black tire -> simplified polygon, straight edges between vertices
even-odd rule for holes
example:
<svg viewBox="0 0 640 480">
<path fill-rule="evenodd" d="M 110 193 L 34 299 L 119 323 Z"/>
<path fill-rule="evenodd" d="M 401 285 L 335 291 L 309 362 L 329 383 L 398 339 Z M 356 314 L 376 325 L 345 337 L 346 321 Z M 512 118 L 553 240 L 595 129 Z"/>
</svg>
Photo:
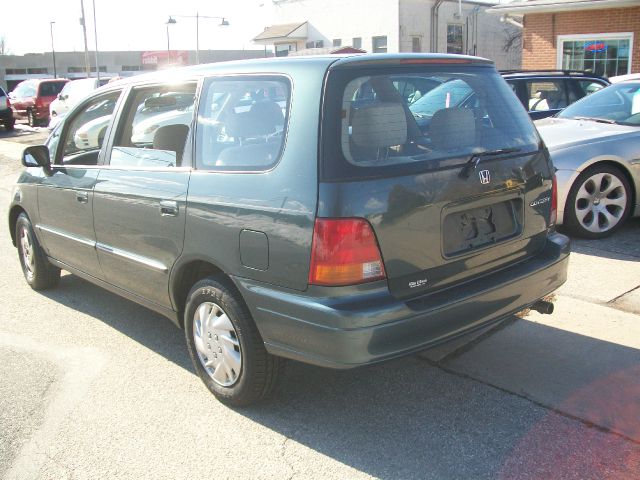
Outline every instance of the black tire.
<svg viewBox="0 0 640 480">
<path fill-rule="evenodd" d="M 597 239 L 606 237 L 612 234 L 622 226 L 630 213 L 631 207 L 632 189 L 625 175 L 619 168 L 609 165 L 596 165 L 582 172 L 571 187 L 567 199 L 565 210 L 565 224 L 569 231 L 577 236 L 589 239 Z M 603 195 L 612 184 L 619 185 L 607 194 Z M 598 213 L 598 209 L 606 209 L 606 212 Z M 591 194 L 592 198 L 588 200 L 586 193 Z M 585 189 L 581 190 L 584 184 Z M 591 224 L 591 228 L 586 227 Z"/>
<path fill-rule="evenodd" d="M 9 132 L 14 130 L 15 122 L 16 121 L 12 118 L 11 118 L 4 123 L 5 130 Z"/>
<path fill-rule="evenodd" d="M 246 305 L 231 283 L 223 277 L 214 276 L 200 280 L 192 288 L 188 295 L 184 315 L 184 324 L 187 347 L 195 369 L 200 378 L 214 395 L 223 403 L 236 406 L 242 406 L 255 403 L 269 396 L 276 386 L 281 373 L 284 360 L 269 354 Z M 212 333 L 220 330 L 206 327 L 195 319 L 198 309 L 205 313 L 212 304 L 214 308 L 205 315 L 209 319 L 215 319 L 208 322 L 210 326 L 224 314 L 230 322 L 234 331 L 229 331 L 226 342 L 219 341 L 218 335 Z M 227 345 L 225 352 L 231 352 L 229 339 L 235 340 L 238 345 L 233 347 L 241 360 L 240 372 L 235 372 L 223 358 L 229 358 L 229 354 L 223 354 L 221 346 Z M 218 369 L 230 372 L 224 379 L 229 385 L 223 385 L 213 378 Z M 204 352 L 198 353 L 194 329 L 200 339 L 207 339 L 200 345 Z M 213 362 L 221 362 L 214 368 L 204 366 L 209 359 Z M 220 353 L 220 360 L 214 360 L 211 355 L 218 357 L 217 349 Z M 215 306 L 222 310 L 222 315 L 217 314 Z"/>
<path fill-rule="evenodd" d="M 36 127 L 37 125 L 37 121 L 33 112 L 33 110 L 29 109 L 27 112 L 27 119 L 28 125 L 32 127 Z"/>
<path fill-rule="evenodd" d="M 16 224 L 16 244 L 23 273 L 28 284 L 35 290 L 44 290 L 52 288 L 58 284 L 60 277 L 60 269 L 52 265 L 47 259 L 42 249 L 39 244 L 30 221 L 25 213 L 21 213 L 18 218 Z M 25 248 L 29 250 L 25 256 Z"/>
</svg>

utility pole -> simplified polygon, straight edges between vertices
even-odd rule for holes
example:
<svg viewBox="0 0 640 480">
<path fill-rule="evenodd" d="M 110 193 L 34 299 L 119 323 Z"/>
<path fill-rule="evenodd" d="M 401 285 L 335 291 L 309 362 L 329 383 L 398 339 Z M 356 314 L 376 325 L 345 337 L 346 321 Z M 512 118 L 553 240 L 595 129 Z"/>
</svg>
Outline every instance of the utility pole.
<svg viewBox="0 0 640 480">
<path fill-rule="evenodd" d="M 82 26 L 84 39 L 85 57 L 85 65 L 87 77 L 91 77 L 90 64 L 89 60 L 88 47 L 87 39 L 86 26 L 84 8 L 84 4 L 83 0 L 80 0 L 81 6 L 81 15 L 80 22 Z"/>
<path fill-rule="evenodd" d="M 50 25 L 51 43 L 52 49 L 53 63 L 54 77 L 52 78 L 57 78 L 56 62 L 53 35 L 53 25 L 56 21 L 50 21 Z"/>
<path fill-rule="evenodd" d="M 96 16 L 95 0 L 92 0 L 93 8 L 94 33 L 95 45 L 95 54 L 96 72 L 98 83 L 99 84 L 100 77 L 100 73 L 98 53 L 97 27 Z"/>
</svg>

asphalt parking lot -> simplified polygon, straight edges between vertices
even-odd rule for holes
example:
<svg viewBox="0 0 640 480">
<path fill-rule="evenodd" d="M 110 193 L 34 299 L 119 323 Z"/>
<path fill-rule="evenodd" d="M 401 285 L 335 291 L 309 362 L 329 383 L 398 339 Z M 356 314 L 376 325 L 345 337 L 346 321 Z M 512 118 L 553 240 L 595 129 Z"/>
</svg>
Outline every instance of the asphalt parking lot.
<svg viewBox="0 0 640 480">
<path fill-rule="evenodd" d="M 604 479 L 640 479 L 640 219 L 634 219 L 610 239 L 599 241 L 574 241 L 569 280 L 556 295 L 555 313 L 548 317 L 533 312 L 523 318 L 513 317 L 487 330 L 424 353 L 371 368 L 349 371 L 331 371 L 289 362 L 281 387 L 271 401 L 248 409 L 231 409 L 216 402 L 193 372 L 181 332 L 163 317 L 68 274 L 55 290 L 37 294 L 26 285 L 6 227 L 0 228 L 0 379 L 0 477 L 8 479 L 131 479 L 254 478 L 275 479 L 316 478 Z M 12 135 L 0 130 L 0 201 L 6 214 L 12 184 L 20 170 L 19 155 L 25 145 L 41 143 L 47 130 L 19 126 Z"/>
</svg>

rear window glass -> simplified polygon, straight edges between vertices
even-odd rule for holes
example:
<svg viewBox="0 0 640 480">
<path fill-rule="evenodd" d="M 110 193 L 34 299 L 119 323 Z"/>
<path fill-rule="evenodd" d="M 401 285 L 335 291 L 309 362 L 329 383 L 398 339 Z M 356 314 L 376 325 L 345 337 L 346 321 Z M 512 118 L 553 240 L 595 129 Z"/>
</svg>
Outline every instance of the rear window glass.
<svg viewBox="0 0 640 480">
<path fill-rule="evenodd" d="M 215 78 L 205 82 L 198 113 L 196 161 L 197 167 L 201 169 L 235 171 L 249 171 L 264 170 L 273 166 L 279 159 L 284 143 L 290 98 L 290 85 L 288 80 L 282 77 L 259 77 Z"/>
<path fill-rule="evenodd" d="M 323 125 L 323 172 L 325 179 L 359 178 L 363 176 L 401 174 L 405 171 L 439 167 L 445 160 L 464 161 L 471 155 L 489 151 L 508 149 L 514 151 L 531 152 L 537 150 L 539 139 L 530 120 L 510 88 L 492 67 L 441 68 L 427 67 L 410 73 L 393 70 L 362 72 L 335 70 L 330 76 L 326 95 Z M 416 98 L 404 94 L 397 88 L 407 83 L 408 78 L 414 84 L 430 82 L 433 87 Z M 367 95 L 360 95 L 363 88 Z"/>
<path fill-rule="evenodd" d="M 54 96 L 58 95 L 63 89 L 67 82 L 44 82 L 40 84 L 39 95 L 43 97 Z"/>
</svg>

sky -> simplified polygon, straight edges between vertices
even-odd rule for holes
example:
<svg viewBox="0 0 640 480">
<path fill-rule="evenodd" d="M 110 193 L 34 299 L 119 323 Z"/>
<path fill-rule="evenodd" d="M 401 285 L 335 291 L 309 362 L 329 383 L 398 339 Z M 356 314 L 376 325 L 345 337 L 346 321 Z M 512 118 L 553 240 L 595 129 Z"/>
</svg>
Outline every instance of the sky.
<svg viewBox="0 0 640 480">
<path fill-rule="evenodd" d="M 166 23 L 169 15 L 175 15 L 177 23 L 168 26 L 171 50 L 196 50 L 196 18 L 181 18 L 176 15 L 193 16 L 199 11 L 200 15 L 225 17 L 229 22 L 229 27 L 220 27 L 217 20 L 200 18 L 200 49 L 264 49 L 259 45 L 254 45 L 250 40 L 271 24 L 270 0 L 84 0 L 88 42 L 90 51 L 94 50 L 93 8 L 91 1 L 95 2 L 99 50 L 165 50 L 167 46 Z M 84 51 L 82 28 L 79 21 L 81 14 L 81 0 L 28 0 L 23 4 L 13 3 L 14 7 L 3 8 L 0 17 L 0 36 L 5 38 L 6 46 L 11 54 L 37 53 L 51 51 L 50 21 L 54 21 L 53 30 L 55 51 Z"/>
</svg>

